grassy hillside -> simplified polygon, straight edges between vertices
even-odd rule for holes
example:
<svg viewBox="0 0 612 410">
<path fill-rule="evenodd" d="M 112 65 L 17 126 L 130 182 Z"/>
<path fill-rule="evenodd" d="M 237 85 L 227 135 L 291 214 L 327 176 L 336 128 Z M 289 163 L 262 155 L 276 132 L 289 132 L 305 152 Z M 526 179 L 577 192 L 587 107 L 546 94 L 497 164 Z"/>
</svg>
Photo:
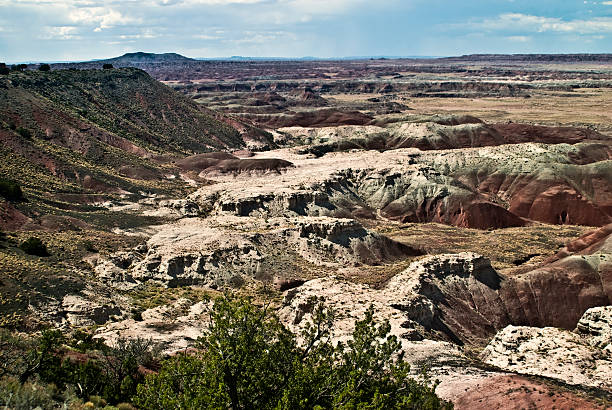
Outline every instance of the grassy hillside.
<svg viewBox="0 0 612 410">
<path fill-rule="evenodd" d="M 183 153 L 196 152 L 212 148 L 235 147 L 241 146 L 243 142 L 237 130 L 216 119 L 209 113 L 204 111 L 195 103 L 153 79 L 143 71 L 131 68 L 107 70 L 57 70 L 49 72 L 30 71 L 8 75 L 0 80 L 0 114 L 7 123 L 28 128 L 36 135 L 45 135 L 50 124 L 45 124 L 53 118 L 45 118 L 44 109 L 50 106 L 57 111 L 52 117 L 66 116 L 80 125 L 91 125 L 103 131 L 125 138 L 141 147 L 154 151 L 171 151 Z M 30 107 L 34 103 L 39 107 Z M 52 127 L 51 132 L 58 131 Z"/>
<path fill-rule="evenodd" d="M 203 108 L 191 100 L 156 81 L 143 71 L 132 68 L 106 70 L 55 70 L 50 72 L 26 71 L 0 76 L 0 174 L 4 180 L 16 182 L 23 190 L 26 200 L 9 205 L 0 203 L 0 228 L 15 215 L 13 207 L 28 216 L 60 213 L 67 216 L 89 219 L 95 223 L 107 217 L 92 217 L 92 207 L 83 204 L 97 201 L 86 196 L 148 192 L 164 194 L 176 194 L 185 188 L 184 183 L 167 177 L 178 172 L 171 160 L 190 154 L 222 149 L 243 147 L 243 135 L 261 132 L 243 124 L 237 129 L 235 121 Z"/>
<path fill-rule="evenodd" d="M 208 110 L 153 79 L 142 70 L 128 68 L 105 70 L 67 70 L 14 72 L 0 76 L 0 272 L 4 273 L 0 281 L 0 326 L 38 326 L 27 322 L 28 306 L 44 307 L 48 303 L 56 303 L 66 295 L 80 292 L 87 286 L 100 286 L 89 278 L 91 268 L 80 260 L 85 256 L 97 253 L 109 253 L 121 248 L 133 246 L 142 239 L 111 233 L 113 229 L 160 223 L 165 219 L 127 211 L 113 212 L 96 204 L 105 201 L 119 199 L 137 200 L 142 192 L 179 197 L 191 188 L 177 176 L 179 171 L 172 162 L 187 155 L 206 151 L 243 147 L 243 136 L 266 135 L 261 131 Z M 48 249 L 49 256 L 29 255 L 21 246 L 31 237 L 41 239 Z"/>
</svg>

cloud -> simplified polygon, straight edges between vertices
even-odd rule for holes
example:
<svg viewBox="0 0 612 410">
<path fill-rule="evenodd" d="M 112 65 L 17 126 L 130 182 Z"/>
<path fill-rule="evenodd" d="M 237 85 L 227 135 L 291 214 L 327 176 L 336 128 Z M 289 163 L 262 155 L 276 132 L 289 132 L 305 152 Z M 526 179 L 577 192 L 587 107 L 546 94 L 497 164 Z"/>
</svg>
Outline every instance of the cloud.
<svg viewBox="0 0 612 410">
<path fill-rule="evenodd" d="M 269 2 L 269 0 L 158 0 L 156 3 L 160 5 L 168 6 L 177 5 L 219 5 L 219 6 L 235 4 L 255 4 Z"/>
<path fill-rule="evenodd" d="M 150 39 L 152 39 L 160 37 L 160 35 L 156 33 L 151 29 L 145 29 L 140 32 L 141 33 L 133 34 L 123 34 L 118 36 L 119 39 L 124 40 Z"/>
<path fill-rule="evenodd" d="M 180 52 L 193 57 L 213 57 L 234 55 L 273 56 L 293 56 L 316 55 L 325 57 L 351 55 L 444 55 L 461 54 L 472 51 L 509 52 L 529 51 L 538 52 L 609 52 L 609 41 L 612 31 L 611 0 L 566 1 L 552 0 L 505 0 L 501 1 L 469 0 L 458 2 L 447 0 L 139 0 L 0 0 L 0 53 L 3 59 L 16 61 L 69 59 L 73 60 L 108 57 L 128 51 Z"/>
<path fill-rule="evenodd" d="M 549 32 L 564 33 L 587 34 L 612 33 L 612 17 L 597 17 L 587 20 L 563 20 L 562 18 L 537 16 L 518 13 L 506 13 L 500 15 L 493 19 L 488 19 L 480 22 L 468 24 L 473 28 L 484 30 L 497 31 L 528 32 L 534 32 L 538 33 Z"/>
<path fill-rule="evenodd" d="M 532 40 L 530 36 L 509 36 L 505 38 L 510 41 L 524 43 L 528 42 Z"/>
<path fill-rule="evenodd" d="M 48 40 L 70 40 L 81 39 L 81 36 L 76 35 L 77 31 L 77 27 L 71 26 L 58 26 L 56 27 L 45 27 L 43 32 L 39 37 L 39 39 Z"/>
<path fill-rule="evenodd" d="M 116 10 L 103 7 L 84 7 L 72 10 L 68 15 L 68 17 L 74 24 L 91 25 L 96 25 L 94 31 L 98 32 L 112 27 L 131 24 L 140 23 L 141 19 L 129 17 Z"/>
<path fill-rule="evenodd" d="M 223 37 L 216 35 L 201 34 L 197 34 L 193 36 L 194 39 L 210 41 L 219 40 L 223 38 Z"/>
<path fill-rule="evenodd" d="M 284 40 L 295 40 L 296 38 L 294 34 L 289 32 L 284 31 L 268 32 L 256 32 L 248 31 L 244 32 L 242 37 L 234 40 L 229 40 L 229 42 L 237 44 L 263 44 L 268 43 L 273 41 Z"/>
</svg>

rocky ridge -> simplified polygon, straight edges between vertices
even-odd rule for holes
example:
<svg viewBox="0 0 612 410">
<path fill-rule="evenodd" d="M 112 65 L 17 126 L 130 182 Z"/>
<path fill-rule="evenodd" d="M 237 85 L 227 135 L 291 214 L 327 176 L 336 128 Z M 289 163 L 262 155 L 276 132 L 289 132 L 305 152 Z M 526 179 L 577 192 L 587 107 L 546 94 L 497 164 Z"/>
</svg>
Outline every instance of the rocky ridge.
<svg viewBox="0 0 612 410">
<path fill-rule="evenodd" d="M 143 245 L 132 252 L 119 252 L 99 262 L 95 269 L 100 279 L 106 283 L 122 289 L 129 289 L 145 282 L 151 282 L 170 287 L 189 285 L 203 285 L 215 287 L 229 286 L 240 287 L 246 282 L 256 279 L 266 281 L 282 281 L 291 279 L 302 271 L 304 275 L 310 275 L 298 265 L 303 264 L 335 269 L 348 265 L 370 265 L 421 254 L 418 250 L 391 240 L 366 229 L 354 220 L 319 217 L 289 218 L 271 218 L 264 225 L 255 218 L 246 217 L 224 216 L 214 219 L 184 219 L 174 224 L 157 227 L 157 232 Z M 279 258 L 285 261 L 274 267 Z"/>
<path fill-rule="evenodd" d="M 555 224 L 577 224 L 599 226 L 612 222 L 612 194 L 607 183 L 612 179 L 609 165 L 612 151 L 599 151 L 588 143 L 548 145 L 528 143 L 524 144 L 441 151 L 432 154 L 413 149 L 401 149 L 383 152 L 363 151 L 330 154 L 317 159 L 285 150 L 275 151 L 273 155 L 291 162 L 295 166 L 274 177 L 240 176 L 220 177 L 217 184 L 202 188 L 190 197 L 214 214 L 228 213 L 243 216 L 271 216 L 294 215 L 370 218 L 382 217 L 403 222 L 439 222 L 458 226 L 484 229 L 522 226 L 532 220 Z M 270 153 L 255 156 L 255 158 L 270 158 Z"/>
</svg>

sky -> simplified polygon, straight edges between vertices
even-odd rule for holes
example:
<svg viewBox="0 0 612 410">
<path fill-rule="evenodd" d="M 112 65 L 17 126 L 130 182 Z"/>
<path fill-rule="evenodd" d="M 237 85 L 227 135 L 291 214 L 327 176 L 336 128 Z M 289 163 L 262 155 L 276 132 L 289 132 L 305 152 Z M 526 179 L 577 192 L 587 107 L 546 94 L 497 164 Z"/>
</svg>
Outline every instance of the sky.
<svg viewBox="0 0 612 410">
<path fill-rule="evenodd" d="M 612 53 L 612 0 L 555 0 L 0 0 L 0 62 L 80 61 L 114 57 L 129 52 L 175 52 L 194 58 L 241 56 L 266 57 L 427 56 L 449 56 L 478 53 Z"/>
</svg>

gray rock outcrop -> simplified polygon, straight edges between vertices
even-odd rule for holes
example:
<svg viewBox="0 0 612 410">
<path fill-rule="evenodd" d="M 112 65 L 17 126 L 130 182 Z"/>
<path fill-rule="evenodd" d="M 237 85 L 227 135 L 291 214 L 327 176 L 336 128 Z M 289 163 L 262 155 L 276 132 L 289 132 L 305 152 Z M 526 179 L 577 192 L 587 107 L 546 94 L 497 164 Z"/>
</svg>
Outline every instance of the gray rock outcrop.
<svg viewBox="0 0 612 410">
<path fill-rule="evenodd" d="M 594 387 L 612 391 L 612 356 L 600 348 L 593 345 L 576 333 L 551 327 L 541 328 L 518 326 L 508 326 L 497 334 L 481 354 L 482 361 L 508 371 L 524 374 L 542 376 L 557 379 L 569 384 Z"/>
<path fill-rule="evenodd" d="M 322 217 L 274 218 L 264 222 L 254 217 L 225 216 L 205 219 L 185 219 L 179 222 L 161 227 L 149 240 L 143 249 L 136 249 L 132 252 L 120 252 L 98 261 L 95 270 L 101 280 L 115 288 L 130 289 L 144 282 L 152 282 L 165 286 L 201 285 L 213 287 L 228 286 L 239 287 L 252 279 L 271 280 L 278 275 L 282 281 L 293 272 L 285 264 L 297 266 L 301 263 L 338 269 L 347 265 L 376 264 L 409 256 L 420 255 L 419 251 L 364 228 L 361 224 L 353 220 Z M 289 259 L 285 255 L 293 255 Z"/>
<path fill-rule="evenodd" d="M 612 354 L 612 306 L 602 306 L 600 307 L 595 307 L 587 310 L 577 324 L 576 332 L 588 336 L 590 344 L 594 346 L 602 349 Z"/>
</svg>

